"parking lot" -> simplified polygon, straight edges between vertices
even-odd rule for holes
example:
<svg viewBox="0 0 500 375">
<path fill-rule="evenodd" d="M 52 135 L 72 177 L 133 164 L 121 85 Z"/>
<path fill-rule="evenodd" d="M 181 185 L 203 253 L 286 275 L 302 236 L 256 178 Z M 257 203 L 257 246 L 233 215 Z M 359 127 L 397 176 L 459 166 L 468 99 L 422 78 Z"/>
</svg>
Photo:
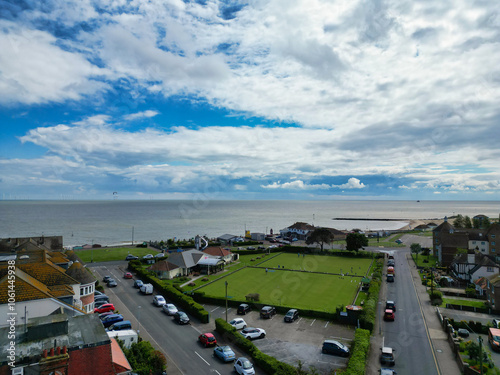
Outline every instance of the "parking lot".
<svg viewBox="0 0 500 375">
<path fill-rule="evenodd" d="M 321 374 L 329 374 L 333 369 L 345 367 L 349 359 L 321 353 L 322 342 L 327 339 L 334 339 L 350 346 L 354 337 L 354 328 L 347 326 L 343 326 L 322 320 L 300 317 L 292 323 L 285 323 L 282 315 L 277 314 L 270 319 L 261 319 L 258 311 L 254 310 L 244 315 L 236 315 L 236 308 L 228 308 L 228 322 L 237 317 L 244 319 L 248 327 L 263 328 L 266 332 L 266 338 L 252 341 L 262 352 L 291 365 L 296 366 L 300 360 L 306 369 L 313 365 Z M 225 319 L 226 312 L 225 307 L 210 305 L 203 305 L 210 314 L 212 323 L 217 318 Z"/>
</svg>

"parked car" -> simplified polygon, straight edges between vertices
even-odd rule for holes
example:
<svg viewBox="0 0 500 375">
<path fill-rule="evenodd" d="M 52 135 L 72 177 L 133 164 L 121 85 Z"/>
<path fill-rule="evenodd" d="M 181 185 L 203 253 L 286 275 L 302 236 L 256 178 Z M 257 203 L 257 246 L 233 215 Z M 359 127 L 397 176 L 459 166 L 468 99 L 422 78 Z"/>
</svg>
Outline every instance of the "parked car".
<svg viewBox="0 0 500 375">
<path fill-rule="evenodd" d="M 245 249 L 250 250 L 255 250 L 256 248 L 252 246 L 249 246 Z"/>
<path fill-rule="evenodd" d="M 290 309 L 285 316 L 284 319 L 285 322 L 292 322 L 299 318 L 299 314 L 297 309 Z"/>
<path fill-rule="evenodd" d="M 395 315 L 392 309 L 386 309 L 384 313 L 384 320 L 387 321 L 394 321 L 395 319 Z"/>
<path fill-rule="evenodd" d="M 166 256 L 166 254 L 164 253 L 159 253 L 155 255 L 155 258 L 161 258 Z"/>
<path fill-rule="evenodd" d="M 264 246 L 258 246 L 257 249 L 260 250 L 264 250 L 267 248 Z"/>
<path fill-rule="evenodd" d="M 392 301 L 388 300 L 386 303 L 386 307 L 384 308 L 389 309 L 390 309 L 394 311 L 395 313 L 396 311 L 396 306 L 394 301 Z"/>
<path fill-rule="evenodd" d="M 175 305 L 166 303 L 162 307 L 163 311 L 168 315 L 173 315 L 178 312 L 178 310 Z"/>
<path fill-rule="evenodd" d="M 390 347 L 383 347 L 382 349 L 381 347 L 381 352 L 379 360 L 382 365 L 395 366 L 394 351 L 395 350 Z"/>
<path fill-rule="evenodd" d="M 395 375 L 398 373 L 395 370 L 387 368 L 381 368 L 379 371 L 380 375 Z"/>
<path fill-rule="evenodd" d="M 101 305 L 101 306 L 94 309 L 94 313 L 100 313 L 98 314 L 110 311 L 114 311 L 115 310 L 114 305 L 110 303 L 108 303 Z"/>
<path fill-rule="evenodd" d="M 105 328 L 106 328 L 114 324 L 115 323 L 123 321 L 123 316 L 120 314 L 112 314 L 107 316 L 102 319 L 101 320 Z"/>
<path fill-rule="evenodd" d="M 101 294 L 102 295 L 94 296 L 94 302 L 101 301 L 105 301 L 109 302 L 109 297 L 107 295 Z"/>
<path fill-rule="evenodd" d="M 395 272 L 394 268 L 393 266 L 389 266 L 387 269 L 387 274 L 393 274 L 394 276 Z"/>
<path fill-rule="evenodd" d="M 201 344 L 202 344 L 206 347 L 210 346 L 214 346 L 217 345 L 217 341 L 215 337 L 212 333 L 202 333 L 198 338 Z"/>
<path fill-rule="evenodd" d="M 265 306 L 261 309 L 260 314 L 260 318 L 265 318 L 269 319 L 276 314 L 276 310 L 274 307 L 270 306 Z"/>
<path fill-rule="evenodd" d="M 111 279 L 111 276 L 107 275 L 103 277 L 103 282 L 106 283 Z"/>
<path fill-rule="evenodd" d="M 114 287 L 118 286 L 117 285 L 117 282 L 113 279 L 109 279 L 107 283 L 107 285 L 109 288 Z"/>
<path fill-rule="evenodd" d="M 148 254 L 144 256 L 143 255 L 143 259 L 154 259 L 154 256 L 152 254 Z"/>
<path fill-rule="evenodd" d="M 256 373 L 252 364 L 248 359 L 244 357 L 241 357 L 236 360 L 234 365 L 234 369 L 237 374 L 244 375 L 253 375 Z"/>
<path fill-rule="evenodd" d="M 346 357 L 349 356 L 349 348 L 345 345 L 338 341 L 334 340 L 326 340 L 323 342 L 322 349 L 322 353 L 327 354 L 332 354 Z"/>
<path fill-rule="evenodd" d="M 457 334 L 461 337 L 465 337 L 463 338 L 469 337 L 469 333 L 470 334 L 468 330 L 463 328 L 461 328 L 457 330 Z"/>
<path fill-rule="evenodd" d="M 239 333 L 245 338 L 251 340 L 259 338 L 264 338 L 266 334 L 265 330 L 260 328 L 256 328 L 248 327 L 249 328 L 245 328 Z"/>
<path fill-rule="evenodd" d="M 137 260 L 138 258 L 138 257 L 131 254 L 128 254 L 126 258 L 124 259 L 128 261 L 133 260 Z"/>
<path fill-rule="evenodd" d="M 395 280 L 395 278 L 393 274 L 388 274 L 387 277 L 387 282 L 394 282 Z"/>
<path fill-rule="evenodd" d="M 109 304 L 111 302 L 108 300 L 99 300 L 94 302 L 94 307 L 97 308 L 98 308 L 105 304 Z"/>
<path fill-rule="evenodd" d="M 243 303 L 239 305 L 237 309 L 237 314 L 241 315 L 245 315 L 247 313 L 251 311 L 251 309 L 250 305 Z"/>
<path fill-rule="evenodd" d="M 214 350 L 214 356 L 220 359 L 225 362 L 235 361 L 235 354 L 232 349 L 228 346 L 217 346 Z"/>
<path fill-rule="evenodd" d="M 235 318 L 229 322 L 230 325 L 237 329 L 237 330 L 246 328 L 247 326 L 246 321 L 241 318 Z"/>
<path fill-rule="evenodd" d="M 142 281 L 140 280 L 135 280 L 134 285 L 135 288 L 139 288 L 139 289 L 144 285 Z"/>
<path fill-rule="evenodd" d="M 98 314 L 98 315 L 101 320 L 102 321 L 106 316 L 113 315 L 114 313 L 113 311 L 110 311 L 106 312 Z"/>
<path fill-rule="evenodd" d="M 500 319 L 493 319 L 492 322 L 494 328 L 500 328 Z"/>
<path fill-rule="evenodd" d="M 128 272 L 126 272 L 123 277 L 126 279 L 132 279 L 133 277 L 132 273 Z"/>
<path fill-rule="evenodd" d="M 153 303 L 157 306 L 159 307 L 165 305 L 166 303 L 166 301 L 164 297 L 160 295 L 155 295 L 153 298 Z"/>
<path fill-rule="evenodd" d="M 122 321 L 115 323 L 107 328 L 106 331 L 114 331 L 127 330 L 132 329 L 131 324 L 131 322 L 127 320 L 128 321 Z"/>
<path fill-rule="evenodd" d="M 178 311 L 178 312 L 174 314 L 174 320 L 179 324 L 187 324 L 190 322 L 189 318 L 186 313 L 182 312 L 183 311 Z"/>
<path fill-rule="evenodd" d="M 94 291 L 94 296 L 97 297 L 95 296 L 105 295 L 104 293 L 97 290 Z"/>
<path fill-rule="evenodd" d="M 387 263 L 388 266 L 393 266 L 394 268 L 395 264 L 395 260 L 393 259 L 389 259 Z"/>
<path fill-rule="evenodd" d="M 153 294 L 153 285 L 149 283 L 147 284 L 143 284 L 140 289 L 140 291 L 141 293 L 146 295 L 149 294 Z"/>
</svg>

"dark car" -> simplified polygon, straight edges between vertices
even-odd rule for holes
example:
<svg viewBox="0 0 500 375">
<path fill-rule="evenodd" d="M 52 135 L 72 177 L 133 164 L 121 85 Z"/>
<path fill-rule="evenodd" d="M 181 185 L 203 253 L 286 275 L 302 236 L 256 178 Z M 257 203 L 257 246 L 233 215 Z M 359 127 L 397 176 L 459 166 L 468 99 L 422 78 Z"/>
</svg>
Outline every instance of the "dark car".
<svg viewBox="0 0 500 375">
<path fill-rule="evenodd" d="M 299 313 L 297 309 L 290 309 L 285 316 L 284 319 L 285 322 L 292 322 L 299 318 Z"/>
<path fill-rule="evenodd" d="M 107 311 L 109 312 L 105 312 L 98 315 L 101 320 L 102 321 L 106 316 L 113 315 L 114 313 L 114 311 Z"/>
<path fill-rule="evenodd" d="M 323 343 L 322 349 L 322 353 L 327 354 L 332 354 L 346 357 L 349 356 L 349 348 L 345 345 L 335 340 L 325 340 Z"/>
<path fill-rule="evenodd" d="M 395 280 L 395 278 L 393 274 L 388 274 L 387 277 L 387 282 L 394 282 Z"/>
<path fill-rule="evenodd" d="M 105 317 L 101 320 L 103 324 L 106 328 L 114 324 L 115 323 L 123 321 L 123 316 L 120 314 L 112 314 Z"/>
<path fill-rule="evenodd" d="M 109 279 L 110 281 L 111 277 L 112 276 L 107 275 L 103 277 L 103 282 L 107 283 Z"/>
<path fill-rule="evenodd" d="M 144 285 L 142 281 L 140 280 L 135 280 L 134 285 L 135 288 L 139 288 L 139 289 Z"/>
<path fill-rule="evenodd" d="M 461 328 L 457 330 L 457 334 L 461 337 L 465 337 L 463 338 L 469 337 L 469 333 L 470 334 L 468 330 L 463 328 Z"/>
<path fill-rule="evenodd" d="M 395 260 L 393 259 L 389 259 L 387 263 L 388 266 L 395 266 Z"/>
<path fill-rule="evenodd" d="M 137 260 L 138 258 L 138 257 L 131 254 L 127 255 L 127 256 L 125 260 L 129 261 L 130 260 Z"/>
<path fill-rule="evenodd" d="M 174 319 L 177 323 L 182 324 L 187 324 L 190 322 L 189 318 L 186 313 L 182 312 L 183 311 L 178 311 L 178 312 L 174 314 Z"/>
<path fill-rule="evenodd" d="M 271 306 L 265 306 L 261 309 L 260 314 L 260 318 L 264 318 L 269 319 L 277 313 L 275 308 Z"/>
<path fill-rule="evenodd" d="M 107 286 L 111 288 L 112 287 L 116 287 L 117 285 L 116 281 L 113 279 L 109 279 L 107 282 Z"/>
<path fill-rule="evenodd" d="M 244 304 L 240 304 L 237 309 L 237 314 L 244 315 L 249 312 L 251 311 L 251 309 L 250 305 L 246 304 L 242 303 Z"/>
<path fill-rule="evenodd" d="M 394 301 L 392 301 L 388 300 L 386 303 L 386 307 L 384 308 L 393 310 L 393 312 L 396 312 L 396 306 Z"/>
<path fill-rule="evenodd" d="M 101 294 L 103 295 L 94 296 L 94 300 L 95 302 L 100 301 L 105 301 L 109 302 L 109 297 L 107 295 Z"/>
<path fill-rule="evenodd" d="M 395 364 L 394 353 L 394 349 L 393 349 L 389 347 L 383 347 L 382 349 L 381 347 L 381 352 L 379 360 L 382 365 L 394 366 Z"/>
</svg>

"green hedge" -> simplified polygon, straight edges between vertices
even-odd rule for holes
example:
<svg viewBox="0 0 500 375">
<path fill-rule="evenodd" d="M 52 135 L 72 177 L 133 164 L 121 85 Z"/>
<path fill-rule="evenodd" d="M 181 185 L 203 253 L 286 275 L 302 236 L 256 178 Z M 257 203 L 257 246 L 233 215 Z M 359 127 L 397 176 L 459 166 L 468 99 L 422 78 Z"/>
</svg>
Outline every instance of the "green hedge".
<svg viewBox="0 0 500 375">
<path fill-rule="evenodd" d="M 259 367 L 268 374 L 279 375 L 294 375 L 297 373 L 295 368 L 288 364 L 281 362 L 274 358 L 261 352 L 251 341 L 246 339 L 233 327 L 224 320 L 220 318 L 215 319 L 216 327 L 216 331 L 223 336 L 225 340 L 236 346 L 249 355 L 253 360 L 255 365 Z"/>
<path fill-rule="evenodd" d="M 354 342 L 351 348 L 351 355 L 348 362 L 346 370 L 341 374 L 346 375 L 365 375 L 365 370 L 367 358 L 370 346 L 370 331 L 363 329 L 357 329 L 355 332 Z"/>
<path fill-rule="evenodd" d="M 134 271 L 143 282 L 147 283 L 151 283 L 157 292 L 173 301 L 178 307 L 182 308 L 185 312 L 189 313 L 198 319 L 203 323 L 209 323 L 209 313 L 198 303 L 194 301 L 192 297 L 184 294 L 172 285 L 165 284 L 159 279 L 146 270 L 142 269 L 140 262 L 137 260 L 129 261 L 129 269 Z"/>
<path fill-rule="evenodd" d="M 367 299 L 366 299 L 363 307 L 363 311 L 361 315 L 360 322 L 361 327 L 370 331 L 373 331 L 374 326 L 376 319 L 377 310 L 379 295 L 381 284 L 381 277 L 383 265 L 383 259 L 377 259 L 373 267 L 373 271 Z"/>
<path fill-rule="evenodd" d="M 488 325 L 484 325 L 480 322 L 474 321 L 456 321 L 452 318 L 448 318 L 449 323 L 450 323 L 455 330 L 457 330 L 463 328 L 473 332 L 474 333 L 488 334 L 488 329 L 493 327 L 489 323 Z"/>
</svg>

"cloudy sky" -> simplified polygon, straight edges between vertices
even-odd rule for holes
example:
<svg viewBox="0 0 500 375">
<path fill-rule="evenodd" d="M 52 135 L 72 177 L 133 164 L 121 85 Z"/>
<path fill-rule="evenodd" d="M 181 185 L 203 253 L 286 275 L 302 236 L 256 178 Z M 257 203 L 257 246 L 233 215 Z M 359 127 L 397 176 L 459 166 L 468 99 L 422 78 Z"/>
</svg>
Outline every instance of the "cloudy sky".
<svg viewBox="0 0 500 375">
<path fill-rule="evenodd" d="M 500 187 L 500 9 L 497 2 L 486 0 L 423 1 L 345 0 L 257 0 L 253 1 L 105 0 L 0 1 L 0 199 L 112 199 L 113 193 L 123 199 L 190 199 L 204 193 L 218 199 L 435 199 L 498 200 Z"/>
</svg>

